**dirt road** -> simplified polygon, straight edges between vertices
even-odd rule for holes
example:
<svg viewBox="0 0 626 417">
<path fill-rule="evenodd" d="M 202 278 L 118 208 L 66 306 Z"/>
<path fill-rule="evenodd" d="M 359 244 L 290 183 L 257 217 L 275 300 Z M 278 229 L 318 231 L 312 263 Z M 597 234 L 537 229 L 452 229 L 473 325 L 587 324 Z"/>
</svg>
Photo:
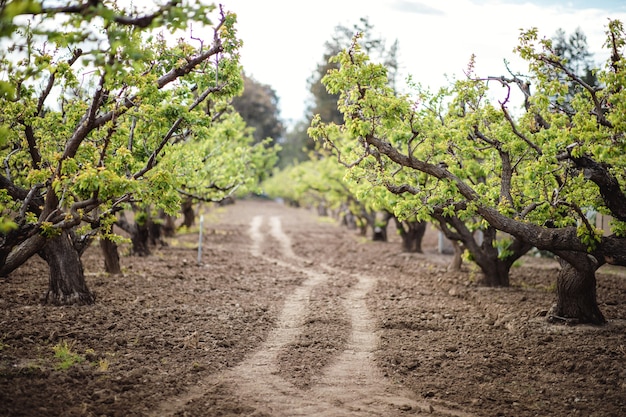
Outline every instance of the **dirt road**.
<svg viewBox="0 0 626 417">
<path fill-rule="evenodd" d="M 376 279 L 362 274 L 347 274 L 339 269 L 298 256 L 294 253 L 290 238 L 282 229 L 281 215 L 255 215 L 249 223 L 250 252 L 260 263 L 277 265 L 285 270 L 306 277 L 285 299 L 283 308 L 267 339 L 239 365 L 218 376 L 212 376 L 197 387 L 178 398 L 169 398 L 154 412 L 152 416 L 175 415 L 181 405 L 202 397 L 211 384 L 228 384 L 239 398 L 245 398 L 247 404 L 255 409 L 255 415 L 336 417 L 343 416 L 375 416 L 418 415 L 435 412 L 433 406 L 424 401 L 419 401 L 414 394 L 384 378 L 375 363 L 374 352 L 378 347 L 377 326 L 366 305 L 365 297 L 376 283 Z M 341 350 L 334 353 L 332 361 L 327 367 L 318 370 L 313 382 L 303 389 L 284 378 L 280 371 L 281 352 L 298 342 L 298 338 L 306 329 L 307 316 L 319 314 L 308 311 L 316 305 L 310 302 L 314 289 L 326 285 L 332 280 L 335 286 L 340 281 L 350 282 L 348 290 L 339 294 L 332 294 L 334 298 L 324 301 L 340 306 L 347 314 L 348 322 L 345 328 L 348 334 Z M 461 416 L 470 415 L 437 407 L 436 415 L 450 415 Z"/>
</svg>

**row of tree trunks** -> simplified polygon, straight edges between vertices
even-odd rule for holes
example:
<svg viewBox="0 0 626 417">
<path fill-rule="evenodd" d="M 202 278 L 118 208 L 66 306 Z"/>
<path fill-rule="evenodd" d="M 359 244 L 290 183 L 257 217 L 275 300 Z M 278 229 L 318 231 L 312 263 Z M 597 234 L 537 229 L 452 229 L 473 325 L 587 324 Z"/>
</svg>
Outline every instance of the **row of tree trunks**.
<svg viewBox="0 0 626 417">
<path fill-rule="evenodd" d="M 112 275 L 118 275 L 122 273 L 119 254 L 118 245 L 113 241 L 105 238 L 101 238 L 99 242 L 104 261 L 105 272 Z"/>
<path fill-rule="evenodd" d="M 549 315 L 549 320 L 554 321 L 602 324 L 607 322 L 597 304 L 595 272 L 600 264 L 591 256 L 582 256 L 577 252 L 557 252 L 561 266 L 557 279 L 557 302 Z M 43 302 L 56 305 L 71 304 L 91 304 L 95 302 L 95 296 L 87 287 L 81 260 L 82 246 L 73 241 L 71 232 L 63 231 L 59 236 L 48 239 L 38 253 L 49 265 L 49 287 Z M 483 272 L 483 284 L 489 286 L 508 286 L 510 269 L 514 261 L 518 259 L 530 250 L 531 246 L 517 239 L 508 247 L 509 255 L 505 257 L 501 256 L 495 244 L 496 230 L 489 228 L 484 231 L 482 242 L 477 242 L 474 234 L 453 220 L 447 219 L 448 223 L 441 228 L 445 235 L 454 242 L 455 252 L 452 268 L 460 268 L 462 251 L 468 250 Z M 127 220 L 122 216 L 123 229 L 130 232 L 134 255 L 148 256 L 150 252 L 150 240 L 153 244 L 158 240 L 154 235 L 155 222 L 146 221 L 129 225 Z M 394 218 L 402 240 L 402 250 L 406 252 L 421 252 L 421 242 L 426 230 L 426 222 L 400 222 Z M 108 239 L 99 239 L 104 257 L 105 269 L 109 274 L 120 274 L 121 270 L 117 245 Z M 369 222 L 375 240 L 377 234 L 386 242 L 386 229 L 391 216 L 386 216 L 387 221 L 376 226 L 374 221 Z M 38 242 L 42 239 L 33 238 L 32 242 Z M 165 224 L 172 224 L 171 220 L 166 219 Z M 35 245 L 25 245 L 26 249 Z"/>
<path fill-rule="evenodd" d="M 462 254 L 467 250 L 481 270 L 482 274 L 481 284 L 494 287 L 506 287 L 510 285 L 510 271 L 514 262 L 527 253 L 534 246 L 511 236 L 512 243 L 506 248 L 508 255 L 503 257 L 496 243 L 498 231 L 491 227 L 483 230 L 481 239 L 476 239 L 475 235 L 458 219 L 439 217 L 442 232 L 451 241 L 454 249 L 454 256 L 449 267 L 452 270 L 460 270 L 462 263 Z M 557 302 L 549 315 L 549 320 L 556 322 L 602 324 L 606 321 L 597 303 L 595 271 L 599 264 L 591 261 L 592 257 L 583 256 L 579 253 L 560 253 L 561 269 L 555 278 L 557 282 Z M 427 227 L 427 222 L 401 221 L 387 212 L 387 222 L 392 216 L 402 241 L 401 248 L 403 252 L 422 252 L 421 244 Z M 369 225 L 373 230 L 373 240 L 386 241 L 386 227 L 377 226 L 370 216 L 364 216 L 363 233 Z M 344 225 L 349 225 L 344 214 Z M 349 216 L 355 216 L 350 211 Z"/>
</svg>

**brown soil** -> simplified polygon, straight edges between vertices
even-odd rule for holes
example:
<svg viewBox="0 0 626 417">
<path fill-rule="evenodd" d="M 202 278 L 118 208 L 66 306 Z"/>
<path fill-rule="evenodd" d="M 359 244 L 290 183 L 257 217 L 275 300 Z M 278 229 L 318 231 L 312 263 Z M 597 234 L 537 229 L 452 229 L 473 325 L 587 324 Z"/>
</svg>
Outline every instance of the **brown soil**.
<svg viewBox="0 0 626 417">
<path fill-rule="evenodd" d="M 626 412 L 626 273 L 620 268 L 601 269 L 598 274 L 598 298 L 609 323 L 603 327 L 550 325 L 543 316 L 554 300 L 553 288 L 558 266 L 552 259 L 527 258 L 512 273 L 512 287 L 500 290 L 475 286 L 476 270 L 466 263 L 460 273 L 446 270 L 451 258 L 436 253 L 437 235 L 430 229 L 424 241 L 425 254 L 401 254 L 399 239 L 391 234 L 391 243 L 372 242 L 302 209 L 288 208 L 269 201 L 241 201 L 205 214 L 202 264 L 197 263 L 197 232 L 178 236 L 146 258 L 123 257 L 123 276 L 108 276 L 102 272 L 102 260 L 95 245 L 84 256 L 88 285 L 98 296 L 95 306 L 49 307 L 38 302 L 47 285 L 46 265 L 36 258 L 0 283 L 0 415 L 5 416 L 573 416 L 625 416 Z M 64 367 L 54 352 L 65 346 L 76 356 Z"/>
</svg>

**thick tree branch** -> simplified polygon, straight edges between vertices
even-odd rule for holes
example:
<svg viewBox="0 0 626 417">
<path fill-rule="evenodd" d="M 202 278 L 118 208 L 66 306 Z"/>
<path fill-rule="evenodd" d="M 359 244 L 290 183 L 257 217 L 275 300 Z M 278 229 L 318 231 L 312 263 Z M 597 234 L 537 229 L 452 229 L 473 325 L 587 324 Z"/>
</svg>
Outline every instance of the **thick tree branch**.
<svg viewBox="0 0 626 417">
<path fill-rule="evenodd" d="M 38 116 L 42 116 L 43 108 L 45 101 L 49 95 L 53 87 L 56 80 L 56 76 L 57 70 L 55 69 L 50 75 L 46 87 L 38 99 L 38 103 L 36 113 Z M 78 48 L 73 51 L 72 56 L 67 62 L 70 67 L 74 64 L 83 53 L 82 49 Z"/>
<path fill-rule="evenodd" d="M 626 221 L 626 195 L 621 188 L 618 180 L 610 171 L 608 165 L 597 162 L 588 156 L 575 157 L 571 154 L 573 147 L 569 147 L 563 152 L 556 157 L 560 160 L 570 160 L 579 169 L 583 171 L 585 177 L 597 185 L 603 200 L 607 207 L 615 218 L 621 221 Z"/>
<path fill-rule="evenodd" d="M 93 16 L 100 15 L 104 9 L 107 15 L 113 10 L 100 6 L 101 0 L 89 0 L 83 4 L 54 7 L 44 7 L 39 14 L 80 14 L 84 16 Z M 132 26 L 143 28 L 150 26 L 155 19 L 163 15 L 172 8 L 181 3 L 181 0 L 172 0 L 159 8 L 156 12 L 142 16 L 127 16 L 116 14 L 113 16 L 112 20 L 121 25 Z"/>
<path fill-rule="evenodd" d="M 561 62 L 555 59 L 553 59 L 544 55 L 540 55 L 539 60 L 550 66 L 552 66 L 562 71 L 572 80 L 584 88 L 590 95 L 594 104 L 595 110 L 594 114 L 601 125 L 607 127 L 612 128 L 613 126 L 611 122 L 607 120 L 605 116 L 607 109 L 602 106 L 602 103 L 598 97 L 597 92 L 603 88 L 601 87 L 595 87 L 588 84 L 583 79 L 568 68 Z"/>
</svg>

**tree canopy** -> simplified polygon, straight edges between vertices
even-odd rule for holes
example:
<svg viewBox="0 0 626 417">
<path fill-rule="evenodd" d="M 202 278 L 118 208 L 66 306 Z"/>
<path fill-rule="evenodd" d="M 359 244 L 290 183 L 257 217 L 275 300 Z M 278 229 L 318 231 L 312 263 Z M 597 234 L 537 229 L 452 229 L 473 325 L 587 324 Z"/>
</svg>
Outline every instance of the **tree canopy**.
<svg viewBox="0 0 626 417">
<path fill-rule="evenodd" d="M 73 2 L 63 6 L 48 6 L 36 1 L 2 2 L 0 18 L 3 49 L 0 58 L 0 153 L 4 169 L 0 177 L 0 196 L 3 233 L 0 242 L 0 273 L 5 276 L 34 254 L 41 253 L 50 265 L 55 257 L 70 259 L 67 251 L 79 253 L 94 235 L 109 233 L 116 214 L 130 205 L 158 208 L 174 214 L 180 207 L 181 191 L 211 199 L 224 195 L 262 175 L 256 169 L 267 169 L 273 152 L 263 145 L 252 147 L 252 134 L 229 104 L 244 86 L 238 52 L 241 42 L 236 36 L 236 16 L 214 5 L 174 1 L 146 8 L 107 1 Z M 69 285 L 51 289 L 50 297 L 58 302 L 94 301 L 82 285 Z M 82 281 L 82 268 L 77 266 L 70 274 Z M 57 275 L 63 278 L 65 266 L 59 262 Z M 61 253 L 52 249 L 63 246 Z"/>
<path fill-rule="evenodd" d="M 570 317 L 597 324 L 605 321 L 595 302 L 595 269 L 605 263 L 626 264 L 624 245 L 626 170 L 624 154 L 624 45 L 626 40 L 621 22 L 612 20 L 608 25 L 606 46 L 612 54 L 605 66 L 596 72 L 600 85 L 591 85 L 568 67 L 567 58 L 557 54 L 552 39 L 540 38 L 537 29 L 523 30 L 517 51 L 529 64 L 528 75 L 511 74 L 501 77 L 482 77 L 474 72 L 472 60 L 466 72 L 467 77 L 434 93 L 424 90 L 416 83 L 413 94 L 399 95 L 389 85 L 388 71 L 383 64 L 372 62 L 360 44 L 361 36 L 356 36 L 353 45 L 332 58 L 340 67 L 329 72 L 323 80 L 330 93 L 339 95 L 338 106 L 344 116 L 345 124 L 325 123 L 320 117 L 313 120 L 309 133 L 328 145 L 348 168 L 361 167 L 361 177 L 402 196 L 404 201 L 395 206 L 396 215 L 415 214 L 424 220 L 436 215 L 464 220 L 478 217 L 477 227 L 493 227 L 538 248 L 551 251 L 566 262 L 559 281 L 559 302 L 553 317 Z M 613 236 L 604 236 L 586 216 L 590 209 L 613 216 Z M 519 88 L 523 98 L 521 115 L 513 111 L 512 92 Z M 490 88 L 495 84 L 504 87 L 504 94 L 493 101 Z M 575 92 L 563 78 L 578 86 Z M 561 106 L 567 96 L 570 106 Z M 577 276 L 567 278 L 567 272 Z"/>
</svg>

